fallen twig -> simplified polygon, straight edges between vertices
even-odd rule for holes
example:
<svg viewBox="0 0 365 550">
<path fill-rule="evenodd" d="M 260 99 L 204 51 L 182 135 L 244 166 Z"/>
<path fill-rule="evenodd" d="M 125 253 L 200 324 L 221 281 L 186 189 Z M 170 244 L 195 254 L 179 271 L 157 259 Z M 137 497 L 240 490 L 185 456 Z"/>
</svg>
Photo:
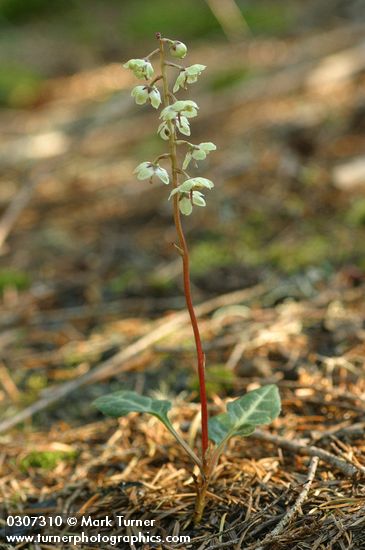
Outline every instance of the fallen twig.
<svg viewBox="0 0 365 550">
<path fill-rule="evenodd" d="M 280 447 L 294 452 L 303 456 L 310 456 L 314 457 L 316 456 L 328 464 L 336 468 L 349 477 L 365 477 L 365 467 L 361 466 L 356 466 L 318 447 L 308 445 L 305 441 L 294 439 L 290 440 L 280 436 L 276 436 L 269 433 L 264 432 L 260 430 L 256 430 L 251 437 L 268 442 Z"/>
<path fill-rule="evenodd" d="M 5 364 L 0 360 L 0 382 L 2 386 L 12 401 L 14 402 L 18 401 L 20 397 L 20 393 L 9 372 Z"/>
<path fill-rule="evenodd" d="M 38 178 L 27 183 L 19 190 L 5 211 L 0 221 L 0 252 L 4 244 L 4 243 L 11 231 L 21 213 L 29 202 L 40 180 L 39 178 Z"/>
</svg>

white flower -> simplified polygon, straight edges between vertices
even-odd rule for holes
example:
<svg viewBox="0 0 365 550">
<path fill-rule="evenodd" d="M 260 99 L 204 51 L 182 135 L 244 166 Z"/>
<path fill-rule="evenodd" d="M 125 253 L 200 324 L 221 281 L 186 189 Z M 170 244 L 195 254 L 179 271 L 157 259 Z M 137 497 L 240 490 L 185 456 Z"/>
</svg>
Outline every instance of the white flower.
<svg viewBox="0 0 365 550">
<path fill-rule="evenodd" d="M 192 204 L 191 199 L 183 196 L 179 202 L 179 208 L 182 214 L 186 215 L 190 215 L 192 212 L 193 207 Z"/>
<path fill-rule="evenodd" d="M 133 173 L 136 174 L 138 179 L 140 180 L 144 180 L 153 177 L 154 173 L 153 163 L 149 162 L 143 162 L 136 167 Z"/>
<path fill-rule="evenodd" d="M 169 184 L 169 176 L 167 171 L 158 164 L 154 164 L 150 162 L 143 162 L 137 166 L 134 172 L 139 180 L 151 179 L 153 176 L 157 176 L 164 184 Z"/>
<path fill-rule="evenodd" d="M 131 70 L 137 78 L 144 78 L 149 79 L 154 75 L 154 70 L 152 64 L 148 61 L 144 59 L 131 59 L 123 65 L 123 67 Z"/>
<path fill-rule="evenodd" d="M 163 121 L 159 126 L 157 132 L 160 137 L 164 140 L 168 140 L 170 136 L 170 130 L 167 122 Z"/>
<path fill-rule="evenodd" d="M 174 57 L 178 58 L 182 58 L 181 59 L 185 57 L 187 53 L 187 46 L 183 43 L 177 40 L 175 41 L 170 42 L 169 46 L 170 50 L 170 54 Z"/>
<path fill-rule="evenodd" d="M 173 92 L 176 93 L 181 87 L 186 88 L 186 84 L 195 83 L 203 70 L 205 70 L 206 66 L 199 64 L 195 64 L 188 67 L 181 71 L 177 79 L 173 88 Z"/>
<path fill-rule="evenodd" d="M 192 211 L 193 205 L 202 207 L 206 206 L 204 196 L 200 189 L 204 188 L 211 189 L 215 186 L 209 179 L 200 177 L 190 178 L 174 189 L 170 192 L 169 200 L 175 195 L 179 194 L 179 208 L 183 215 L 190 215 Z"/>
<path fill-rule="evenodd" d="M 168 123 L 174 123 L 179 131 L 186 136 L 190 136 L 190 127 L 188 119 L 197 115 L 198 105 L 193 101 L 188 100 L 186 101 L 178 101 L 173 104 L 168 106 L 163 109 L 160 115 L 164 122 L 161 123 L 158 129 L 158 133 L 162 139 L 169 140 L 170 132 Z"/>
<path fill-rule="evenodd" d="M 190 127 L 189 122 L 187 118 L 183 116 L 181 116 L 176 119 L 176 126 L 177 128 L 180 132 L 181 133 L 187 136 L 190 136 Z"/>
<path fill-rule="evenodd" d="M 188 119 L 186 117 L 177 115 L 175 120 L 171 121 L 170 122 L 175 122 L 177 129 L 183 134 L 190 137 L 190 127 Z M 163 121 L 159 126 L 157 132 L 163 140 L 169 140 L 170 135 L 169 121 Z"/>
<path fill-rule="evenodd" d="M 155 87 L 153 86 L 150 92 L 149 93 L 149 99 L 152 106 L 156 109 L 160 106 L 161 102 L 161 98 L 159 90 Z"/>
<path fill-rule="evenodd" d="M 199 108 L 197 104 L 193 101 L 189 100 L 182 100 L 174 102 L 175 103 L 164 108 L 159 116 L 164 120 L 171 120 L 176 119 L 177 115 L 181 115 L 185 117 L 190 118 L 197 116 L 197 111 Z"/>
<path fill-rule="evenodd" d="M 187 180 L 180 185 L 173 189 L 170 194 L 169 199 L 174 195 L 178 193 L 190 193 L 190 191 L 200 190 L 204 188 L 209 189 L 213 189 L 214 185 L 212 181 L 206 178 L 200 177 L 195 177 Z"/>
<path fill-rule="evenodd" d="M 190 215 L 193 209 L 193 205 L 204 207 L 206 206 L 206 202 L 202 193 L 198 191 L 192 191 L 189 196 L 183 195 L 179 200 L 179 208 L 182 214 L 186 215 Z"/>
<path fill-rule="evenodd" d="M 155 86 L 140 86 L 142 85 L 134 87 L 131 94 L 135 99 L 136 103 L 140 105 L 145 104 L 148 100 L 153 107 L 157 109 L 161 103 L 161 98 L 160 93 Z"/>
<path fill-rule="evenodd" d="M 139 105 L 145 104 L 148 99 L 148 87 L 146 86 L 137 86 L 132 89 L 131 96 L 135 98 L 136 103 Z"/>
<path fill-rule="evenodd" d="M 209 152 L 216 150 L 215 144 L 211 142 L 204 142 L 197 145 L 192 145 L 186 155 L 186 156 L 182 167 L 184 171 L 188 166 L 192 158 L 196 160 L 204 160 Z"/>
<path fill-rule="evenodd" d="M 192 194 L 192 200 L 194 204 L 198 206 L 205 207 L 206 205 L 205 198 L 204 200 L 204 195 L 199 191 L 193 191 Z"/>
</svg>

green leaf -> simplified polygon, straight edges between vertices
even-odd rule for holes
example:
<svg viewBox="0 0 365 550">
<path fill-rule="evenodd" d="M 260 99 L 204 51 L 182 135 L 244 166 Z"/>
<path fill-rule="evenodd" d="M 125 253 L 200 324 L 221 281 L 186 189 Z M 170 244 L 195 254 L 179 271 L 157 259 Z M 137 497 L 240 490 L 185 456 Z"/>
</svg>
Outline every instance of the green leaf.
<svg viewBox="0 0 365 550">
<path fill-rule="evenodd" d="M 166 400 L 159 400 L 140 395 L 133 391 L 122 390 L 118 392 L 100 397 L 94 401 L 94 405 L 103 413 L 108 416 L 115 417 L 121 417 L 133 412 L 150 414 L 158 418 L 165 426 L 175 438 L 185 451 L 199 467 L 203 472 L 203 464 L 199 458 L 172 425 L 168 417 L 168 413 L 172 406 L 170 402 Z"/>
<path fill-rule="evenodd" d="M 228 404 L 227 408 L 227 412 L 216 416 L 210 419 L 209 424 L 209 438 L 219 445 L 236 435 L 247 436 L 254 432 L 256 426 L 269 423 L 279 415 L 281 406 L 280 398 L 278 390 L 275 385 L 268 385 L 247 393 L 243 396 Z"/>
<path fill-rule="evenodd" d="M 132 391 L 123 390 L 100 397 L 94 401 L 94 405 L 103 413 L 108 416 L 115 417 L 119 417 L 124 416 L 132 412 L 145 413 L 150 414 L 158 418 L 170 430 L 172 427 L 167 414 L 171 407 L 171 403 L 166 400 L 159 400 L 140 395 Z"/>
</svg>

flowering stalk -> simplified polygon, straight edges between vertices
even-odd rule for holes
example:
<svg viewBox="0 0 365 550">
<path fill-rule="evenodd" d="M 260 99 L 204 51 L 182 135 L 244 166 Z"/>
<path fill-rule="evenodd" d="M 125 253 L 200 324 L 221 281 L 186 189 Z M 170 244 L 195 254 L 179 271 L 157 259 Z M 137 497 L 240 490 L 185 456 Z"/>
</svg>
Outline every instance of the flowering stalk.
<svg viewBox="0 0 365 550">
<path fill-rule="evenodd" d="M 179 249 L 182 257 L 183 271 L 184 290 L 186 302 L 190 317 L 194 335 L 197 355 L 199 383 L 200 391 L 201 415 L 202 451 L 202 455 L 203 465 L 205 462 L 205 455 L 208 448 L 208 412 L 205 379 L 205 358 L 202 347 L 199 329 L 193 305 L 191 292 L 190 275 L 190 265 L 189 252 L 182 226 L 179 205 L 179 194 L 175 193 L 173 197 L 173 207 L 174 221 L 178 237 Z M 173 188 L 177 189 L 178 185 L 179 171 L 177 161 L 176 132 L 172 122 L 173 121 L 169 121 L 169 145 Z M 160 34 L 156 34 L 160 45 L 160 61 L 163 84 L 163 102 L 166 109 L 170 104 L 170 97 L 166 69 L 164 42 Z"/>
</svg>

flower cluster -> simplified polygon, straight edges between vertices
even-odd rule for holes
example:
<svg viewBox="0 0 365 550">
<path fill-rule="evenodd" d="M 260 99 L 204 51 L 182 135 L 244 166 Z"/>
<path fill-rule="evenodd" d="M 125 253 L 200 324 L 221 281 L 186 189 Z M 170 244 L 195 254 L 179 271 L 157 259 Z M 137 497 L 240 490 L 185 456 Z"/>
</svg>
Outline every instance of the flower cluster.
<svg viewBox="0 0 365 550">
<path fill-rule="evenodd" d="M 157 159 L 170 157 L 172 164 L 172 177 L 170 177 L 166 169 L 160 166 L 158 162 L 145 161 L 138 165 L 134 172 L 139 180 L 148 180 L 152 181 L 155 176 L 165 184 L 169 184 L 171 178 L 174 187 L 168 199 L 173 198 L 181 213 L 185 215 L 190 215 L 194 206 L 204 207 L 206 203 L 202 190 L 211 190 L 215 186 L 209 179 L 201 177 L 190 177 L 185 171 L 192 160 L 199 161 L 205 159 L 210 152 L 216 150 L 216 146 L 210 142 L 205 142 L 195 145 L 183 139 L 177 139 L 177 132 L 186 136 L 191 135 L 190 120 L 198 115 L 199 106 L 193 100 L 177 100 L 169 90 L 165 72 L 168 65 L 180 70 L 173 87 L 173 93 L 177 92 L 182 88 L 186 89 L 188 84 L 196 83 L 202 72 L 206 69 L 206 65 L 196 64 L 186 67 L 165 61 L 164 55 L 163 44 L 167 44 L 170 55 L 175 58 L 183 59 L 187 53 L 187 46 L 179 40 L 171 40 L 159 36 L 160 48 L 150 53 L 145 59 L 132 59 L 125 63 L 124 67 L 131 70 L 136 77 L 151 82 L 133 87 L 131 94 L 137 104 L 142 105 L 148 103 L 157 110 L 162 103 L 161 94 L 156 84 L 161 80 L 164 85 L 164 105 L 159 117 L 161 121 L 157 130 L 158 135 L 164 140 L 170 142 L 170 153 L 162 155 Z M 177 145 L 183 145 L 188 148 L 180 170 L 176 165 L 177 161 L 175 150 Z M 160 52 L 161 56 L 161 73 L 156 76 L 150 58 Z M 180 174 L 184 175 L 188 178 L 179 185 Z"/>
</svg>

